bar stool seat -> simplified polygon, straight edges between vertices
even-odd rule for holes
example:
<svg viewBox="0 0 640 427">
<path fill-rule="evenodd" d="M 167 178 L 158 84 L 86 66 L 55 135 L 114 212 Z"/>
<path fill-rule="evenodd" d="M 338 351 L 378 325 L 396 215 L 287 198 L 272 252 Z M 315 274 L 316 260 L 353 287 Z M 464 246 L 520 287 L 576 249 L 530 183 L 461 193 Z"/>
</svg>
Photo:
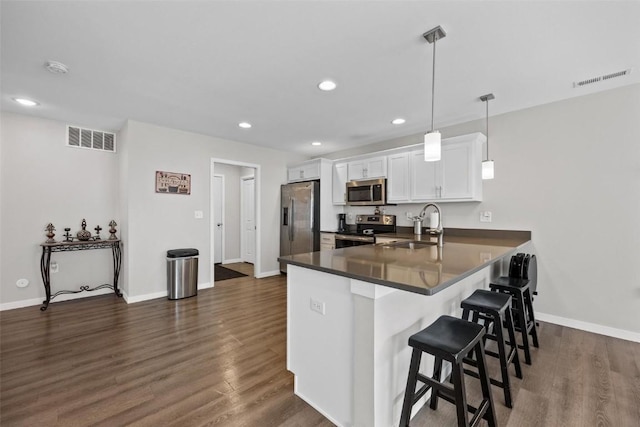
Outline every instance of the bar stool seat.
<svg viewBox="0 0 640 427">
<path fill-rule="evenodd" d="M 486 331 L 485 340 L 490 339 L 496 342 L 498 349 L 498 353 L 493 352 L 485 349 L 485 354 L 498 358 L 501 366 L 501 380 L 490 378 L 491 383 L 503 389 L 506 407 L 512 408 L 512 404 L 509 375 L 508 371 L 509 365 L 513 363 L 518 378 L 522 378 L 522 373 L 518 355 L 514 325 L 510 308 L 512 299 L 510 295 L 497 293 L 482 289 L 478 289 L 460 303 L 463 311 L 462 319 L 477 322 L 483 320 Z M 507 329 L 510 347 L 507 352 L 507 343 L 504 338 L 503 325 Z M 477 367 L 476 361 L 470 358 L 466 358 L 464 362 Z M 477 377 L 478 373 L 465 369 L 465 373 Z M 494 333 L 488 332 L 491 327 Z"/>
<path fill-rule="evenodd" d="M 496 427 L 496 417 L 484 355 L 483 338 L 485 334 L 485 328 L 481 325 L 448 316 L 441 316 L 432 324 L 409 338 L 409 344 L 413 349 L 410 367 L 404 399 L 400 423 L 401 427 L 409 426 L 411 411 L 415 403 L 431 389 L 431 409 L 437 409 L 438 398 L 441 397 L 456 406 L 458 426 L 477 426 L 483 418 L 487 421 L 490 427 Z M 463 359 L 472 351 L 476 352 L 483 399 L 477 408 L 467 404 L 464 379 Z M 427 377 L 419 373 L 420 362 L 423 352 L 431 354 L 435 357 L 433 377 Z M 449 361 L 452 366 L 452 386 L 441 380 L 443 360 Z M 418 381 L 424 384 L 420 389 L 416 391 L 416 385 Z M 468 419 L 468 411 L 474 413 L 470 422 Z"/>
</svg>

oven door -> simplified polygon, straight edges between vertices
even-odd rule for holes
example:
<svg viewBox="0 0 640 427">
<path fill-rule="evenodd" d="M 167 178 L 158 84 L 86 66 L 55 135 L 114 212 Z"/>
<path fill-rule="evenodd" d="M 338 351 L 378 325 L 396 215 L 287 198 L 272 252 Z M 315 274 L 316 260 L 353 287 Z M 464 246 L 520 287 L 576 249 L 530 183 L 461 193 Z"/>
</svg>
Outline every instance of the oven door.
<svg viewBox="0 0 640 427">
<path fill-rule="evenodd" d="M 369 237 L 361 236 L 345 235 L 335 234 L 335 247 L 336 249 L 355 246 L 375 244 L 375 239 L 373 236 Z"/>
</svg>

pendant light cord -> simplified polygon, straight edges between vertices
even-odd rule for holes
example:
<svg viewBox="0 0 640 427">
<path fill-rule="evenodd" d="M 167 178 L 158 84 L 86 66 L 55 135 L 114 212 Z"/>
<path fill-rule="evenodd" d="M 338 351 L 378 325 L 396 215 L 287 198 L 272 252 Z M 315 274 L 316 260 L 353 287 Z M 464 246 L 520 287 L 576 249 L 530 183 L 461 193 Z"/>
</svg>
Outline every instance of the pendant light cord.
<svg viewBox="0 0 640 427">
<path fill-rule="evenodd" d="M 435 131 L 434 130 L 434 116 L 435 94 L 435 75 L 436 53 L 436 49 L 437 39 L 438 39 L 437 35 L 434 35 L 433 46 L 433 55 L 432 78 L 432 100 L 431 123 L 431 132 Z"/>
<path fill-rule="evenodd" d="M 486 102 L 486 127 L 487 147 L 487 156 L 486 160 L 489 160 L 489 128 L 488 124 L 489 108 L 489 99 L 487 99 Z"/>
</svg>

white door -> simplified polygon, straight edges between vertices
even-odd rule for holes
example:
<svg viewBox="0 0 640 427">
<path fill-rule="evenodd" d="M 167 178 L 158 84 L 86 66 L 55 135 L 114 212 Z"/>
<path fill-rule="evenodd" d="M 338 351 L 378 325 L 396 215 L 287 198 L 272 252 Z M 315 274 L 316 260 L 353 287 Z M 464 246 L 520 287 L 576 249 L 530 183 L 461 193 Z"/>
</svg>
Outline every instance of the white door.
<svg viewBox="0 0 640 427">
<path fill-rule="evenodd" d="M 255 181 L 253 177 L 242 179 L 241 194 L 241 206 L 242 228 L 242 234 L 241 239 L 242 245 L 242 262 L 255 263 L 256 232 L 255 219 Z"/>
<path fill-rule="evenodd" d="M 213 218 L 215 227 L 214 228 L 214 253 L 213 255 L 214 263 L 221 263 L 223 259 L 224 220 L 224 175 L 214 175 L 213 184 Z"/>
</svg>

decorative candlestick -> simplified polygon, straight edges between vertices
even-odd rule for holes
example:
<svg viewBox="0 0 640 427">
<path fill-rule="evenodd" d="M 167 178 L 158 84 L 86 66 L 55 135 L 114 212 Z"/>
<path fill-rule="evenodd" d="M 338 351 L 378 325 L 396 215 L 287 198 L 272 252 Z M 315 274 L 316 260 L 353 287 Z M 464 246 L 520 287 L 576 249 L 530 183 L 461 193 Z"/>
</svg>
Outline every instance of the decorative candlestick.
<svg viewBox="0 0 640 427">
<path fill-rule="evenodd" d="M 78 240 L 83 241 L 88 241 L 91 237 L 91 233 L 87 230 L 86 229 L 87 224 L 85 219 L 83 219 L 81 224 L 82 230 L 81 230 L 77 232 L 77 236 Z"/>
<path fill-rule="evenodd" d="M 93 229 L 96 231 L 96 237 L 95 235 L 94 240 L 101 240 L 100 236 L 99 234 L 102 229 L 103 228 L 98 225 Z"/>
<path fill-rule="evenodd" d="M 116 231 L 117 233 L 115 226 L 117 226 L 117 223 L 113 220 L 111 220 L 108 225 L 110 226 L 109 232 L 110 234 L 110 236 L 108 240 L 117 240 Z"/>
<path fill-rule="evenodd" d="M 46 237 L 47 235 L 48 239 L 46 241 L 46 243 L 55 243 L 55 241 L 53 238 L 55 235 L 56 234 L 52 232 L 56 230 L 52 223 L 50 223 L 46 226 L 45 231 L 47 231 Z"/>
<path fill-rule="evenodd" d="M 70 233 L 71 228 L 64 228 L 65 232 L 64 237 L 66 242 L 70 242 L 73 241 L 73 238 L 71 234 Z"/>
</svg>

